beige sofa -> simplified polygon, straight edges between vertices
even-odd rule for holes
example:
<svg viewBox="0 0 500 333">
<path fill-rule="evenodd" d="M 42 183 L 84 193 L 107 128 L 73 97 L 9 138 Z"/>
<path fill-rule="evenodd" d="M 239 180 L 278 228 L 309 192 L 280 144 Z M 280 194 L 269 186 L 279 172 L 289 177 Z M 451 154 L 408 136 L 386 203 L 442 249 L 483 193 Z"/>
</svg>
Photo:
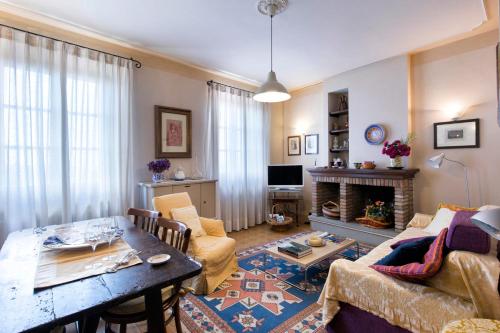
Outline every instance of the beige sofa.
<svg viewBox="0 0 500 333">
<path fill-rule="evenodd" d="M 390 245 L 400 240 L 431 235 L 423 229 L 432 222 L 432 216 L 417 213 L 404 232 L 374 248 L 370 253 L 354 262 L 342 259 L 333 262 L 319 302 L 323 307 L 323 320 L 326 325 L 340 309 L 339 302 L 347 303 L 384 319 L 393 325 L 399 326 L 413 332 L 439 332 L 447 322 L 469 318 L 483 318 L 500 319 L 500 297 L 497 291 L 500 266 L 493 251 L 486 255 L 477 254 L 464 251 L 453 251 L 446 257 L 440 272 L 424 284 L 417 284 L 399 280 L 378 272 L 368 267 L 392 251 Z"/>
</svg>

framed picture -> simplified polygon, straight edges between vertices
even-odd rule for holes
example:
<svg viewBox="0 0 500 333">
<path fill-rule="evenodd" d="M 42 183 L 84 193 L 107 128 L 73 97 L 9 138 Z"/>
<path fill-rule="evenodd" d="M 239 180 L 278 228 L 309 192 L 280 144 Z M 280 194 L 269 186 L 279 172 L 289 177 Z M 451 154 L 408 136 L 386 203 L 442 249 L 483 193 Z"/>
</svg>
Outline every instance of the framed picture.
<svg viewBox="0 0 500 333">
<path fill-rule="evenodd" d="M 307 155 L 311 155 L 318 154 L 319 152 L 319 134 L 313 134 L 309 135 L 305 135 L 305 154 Z"/>
<path fill-rule="evenodd" d="M 480 136 L 479 119 L 470 119 L 468 120 L 462 120 L 446 122 L 434 123 L 434 149 L 472 148 L 480 148 Z"/>
<path fill-rule="evenodd" d="M 288 136 L 288 156 L 294 156 L 301 155 L 301 137 L 299 136 Z"/>
<path fill-rule="evenodd" d="M 191 158 L 191 111 L 182 109 L 160 106 L 156 105 L 155 108 L 155 146 L 156 158 Z"/>
</svg>

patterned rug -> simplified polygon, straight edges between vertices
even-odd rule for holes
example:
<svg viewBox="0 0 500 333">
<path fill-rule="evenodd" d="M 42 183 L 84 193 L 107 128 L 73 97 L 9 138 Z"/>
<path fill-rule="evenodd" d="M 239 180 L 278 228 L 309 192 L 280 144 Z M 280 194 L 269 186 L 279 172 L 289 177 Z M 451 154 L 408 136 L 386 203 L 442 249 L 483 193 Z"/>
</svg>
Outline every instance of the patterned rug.
<svg viewBox="0 0 500 333">
<path fill-rule="evenodd" d="M 239 270 L 221 284 L 212 294 L 205 296 L 188 295 L 181 303 L 181 319 L 188 330 L 193 333 L 210 332 L 222 333 L 237 332 L 271 332 L 275 333 L 294 332 L 300 333 L 325 332 L 321 322 L 321 314 L 320 307 L 316 302 L 327 277 L 329 264 L 340 257 L 339 255 L 310 268 L 308 272 L 308 288 L 307 292 L 293 286 L 290 284 L 304 286 L 304 270 L 297 266 L 281 258 L 263 254 L 266 248 L 274 246 L 279 242 L 292 240 L 308 233 L 300 233 L 282 240 L 255 247 L 245 250 L 238 254 Z M 355 259 L 356 251 L 354 247 L 343 251 L 341 255 Z M 360 244 L 360 255 L 364 255 L 370 251 L 372 247 Z M 289 283 L 284 282 L 268 274 L 262 273 L 265 268 Z M 331 235 L 331 240 L 338 242 L 342 240 Z"/>
</svg>

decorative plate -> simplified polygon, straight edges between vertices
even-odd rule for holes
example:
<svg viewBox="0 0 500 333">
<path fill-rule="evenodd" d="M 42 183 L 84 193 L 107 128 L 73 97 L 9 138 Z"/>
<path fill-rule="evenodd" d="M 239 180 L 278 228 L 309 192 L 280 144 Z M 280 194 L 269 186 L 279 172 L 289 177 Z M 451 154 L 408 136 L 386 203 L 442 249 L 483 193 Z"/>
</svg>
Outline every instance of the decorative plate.
<svg viewBox="0 0 500 333">
<path fill-rule="evenodd" d="M 386 133 L 385 135 L 385 130 L 383 126 L 379 124 L 373 124 L 369 126 L 368 126 L 366 130 L 365 131 L 365 140 L 370 144 L 375 145 L 379 145 L 383 143 L 385 139 Z"/>
</svg>

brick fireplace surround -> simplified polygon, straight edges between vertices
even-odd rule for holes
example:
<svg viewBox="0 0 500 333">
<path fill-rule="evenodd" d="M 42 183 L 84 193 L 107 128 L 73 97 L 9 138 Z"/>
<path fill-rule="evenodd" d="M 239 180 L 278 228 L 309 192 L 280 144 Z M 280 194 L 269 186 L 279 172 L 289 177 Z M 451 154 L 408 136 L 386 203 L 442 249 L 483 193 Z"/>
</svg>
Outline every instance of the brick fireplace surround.
<svg viewBox="0 0 500 333">
<path fill-rule="evenodd" d="M 359 195 L 359 185 L 383 187 L 390 187 L 394 188 L 394 208 L 395 232 L 403 231 L 413 216 L 414 212 L 413 203 L 413 180 L 416 174 L 420 170 L 416 169 L 390 170 L 391 169 L 346 169 L 324 168 L 307 169 L 313 178 L 312 189 L 312 216 L 322 216 L 322 204 L 330 200 L 340 203 L 340 221 L 345 222 L 354 222 L 356 217 L 359 217 L 359 207 L 356 207 L 360 200 L 355 196 Z"/>
</svg>

